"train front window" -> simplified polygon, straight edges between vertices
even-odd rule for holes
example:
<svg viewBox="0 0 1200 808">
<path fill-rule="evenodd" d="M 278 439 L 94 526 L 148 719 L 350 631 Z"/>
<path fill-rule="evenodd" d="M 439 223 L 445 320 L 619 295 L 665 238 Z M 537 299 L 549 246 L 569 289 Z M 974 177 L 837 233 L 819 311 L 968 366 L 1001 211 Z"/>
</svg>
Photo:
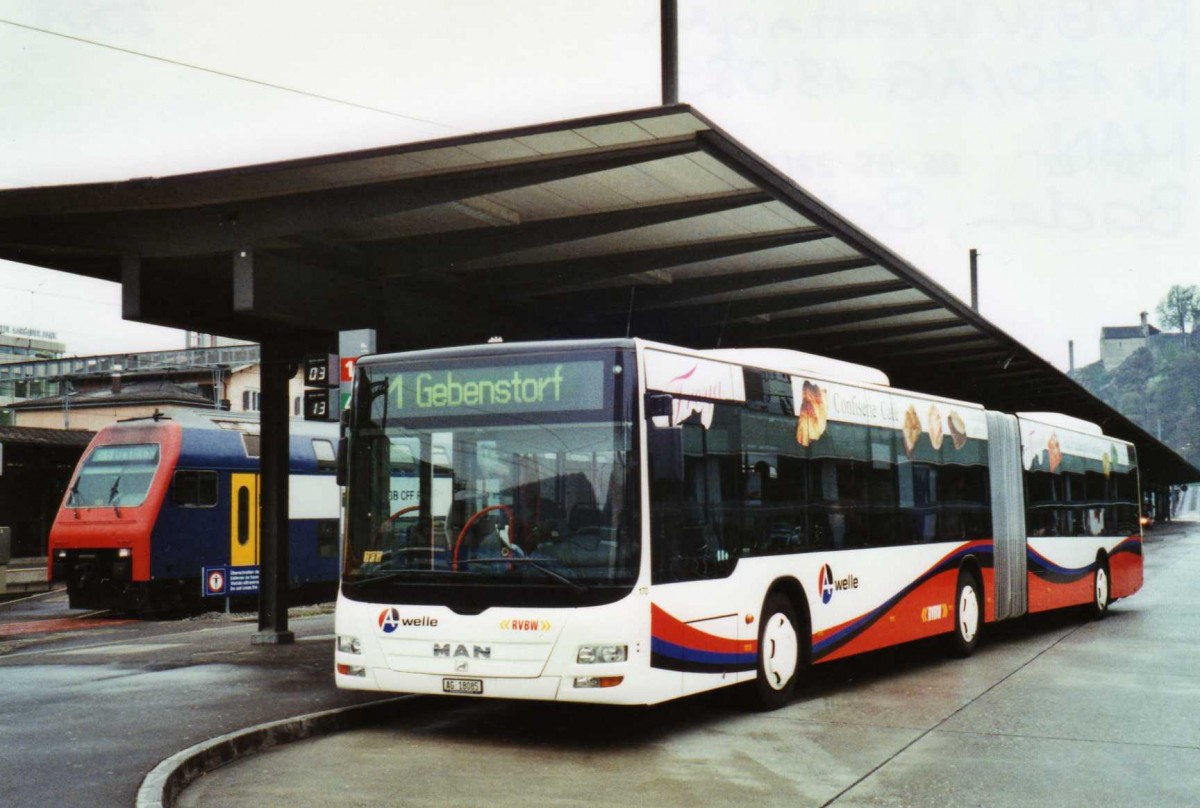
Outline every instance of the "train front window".
<svg viewBox="0 0 1200 808">
<path fill-rule="evenodd" d="M 627 409 L 618 362 L 610 355 L 605 359 L 532 364 L 510 362 L 420 373 L 363 369 L 366 378 L 355 395 L 372 383 L 376 394 L 370 408 L 358 408 L 351 439 L 350 521 L 344 580 L 348 597 L 361 587 L 378 592 L 374 584 L 461 589 L 502 587 L 508 590 L 577 593 L 593 587 L 632 587 L 639 566 L 633 425 L 622 416 Z M 420 405 L 432 411 L 430 418 L 413 410 Z M 524 402 L 512 401 L 520 389 Z"/>
<path fill-rule="evenodd" d="M 67 493 L 66 506 L 72 508 L 115 507 L 136 507 L 144 502 L 159 463 L 160 451 L 158 444 L 120 444 L 99 446 L 88 456 Z"/>
</svg>

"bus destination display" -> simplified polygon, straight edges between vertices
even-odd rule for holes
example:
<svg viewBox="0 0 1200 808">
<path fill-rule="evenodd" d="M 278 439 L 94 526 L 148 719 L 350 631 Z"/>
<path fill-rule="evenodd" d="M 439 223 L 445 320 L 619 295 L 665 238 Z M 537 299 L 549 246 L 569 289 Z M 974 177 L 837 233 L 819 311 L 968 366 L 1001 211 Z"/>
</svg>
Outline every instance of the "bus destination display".
<svg viewBox="0 0 1200 808">
<path fill-rule="evenodd" d="M 553 411 L 586 411 L 599 409 L 603 405 L 604 385 L 604 362 L 595 360 L 531 365 L 516 365 L 419 370 L 391 375 L 388 382 L 390 414 L 420 416 Z"/>
</svg>

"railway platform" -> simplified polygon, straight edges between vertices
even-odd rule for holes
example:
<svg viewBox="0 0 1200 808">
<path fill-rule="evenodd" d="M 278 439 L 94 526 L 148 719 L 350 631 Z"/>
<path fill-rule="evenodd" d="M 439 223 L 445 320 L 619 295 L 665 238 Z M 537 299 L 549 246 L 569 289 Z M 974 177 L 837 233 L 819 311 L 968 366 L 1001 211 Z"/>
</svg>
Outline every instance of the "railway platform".
<svg viewBox="0 0 1200 808">
<path fill-rule="evenodd" d="M 46 558 L 20 558 L 10 559 L 7 564 L 0 564 L 0 575 L 4 576 L 0 583 L 0 599 L 18 597 L 22 595 L 45 592 L 50 589 L 47 579 Z"/>
</svg>

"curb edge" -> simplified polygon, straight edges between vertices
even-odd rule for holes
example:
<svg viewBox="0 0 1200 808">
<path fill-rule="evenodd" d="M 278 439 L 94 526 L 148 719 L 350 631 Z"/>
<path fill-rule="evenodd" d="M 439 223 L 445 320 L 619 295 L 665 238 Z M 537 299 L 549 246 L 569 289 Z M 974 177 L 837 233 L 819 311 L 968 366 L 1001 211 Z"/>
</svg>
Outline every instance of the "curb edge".
<svg viewBox="0 0 1200 808">
<path fill-rule="evenodd" d="M 206 740 L 180 751 L 157 764 L 143 779 L 137 793 L 136 808 L 171 808 L 176 798 L 188 785 L 209 772 L 234 761 L 295 741 L 365 725 L 392 717 L 402 712 L 419 697 L 407 695 L 278 720 L 242 729 Z"/>
</svg>

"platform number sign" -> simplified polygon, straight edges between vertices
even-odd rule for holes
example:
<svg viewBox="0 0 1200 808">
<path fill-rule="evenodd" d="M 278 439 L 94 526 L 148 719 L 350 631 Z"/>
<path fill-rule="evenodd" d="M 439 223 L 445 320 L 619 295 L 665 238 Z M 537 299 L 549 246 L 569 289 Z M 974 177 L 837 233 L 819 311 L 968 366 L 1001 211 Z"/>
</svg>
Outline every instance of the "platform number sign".
<svg viewBox="0 0 1200 808">
<path fill-rule="evenodd" d="M 304 391 L 304 420 L 329 421 L 336 420 L 336 409 L 333 405 L 334 390 L 316 390 L 310 389 Z"/>
<path fill-rule="evenodd" d="M 304 393 L 304 420 L 328 421 L 337 420 L 338 416 L 336 388 L 339 382 L 339 367 L 338 356 L 331 354 L 306 356 L 304 368 L 304 381 L 306 389 Z"/>
</svg>

